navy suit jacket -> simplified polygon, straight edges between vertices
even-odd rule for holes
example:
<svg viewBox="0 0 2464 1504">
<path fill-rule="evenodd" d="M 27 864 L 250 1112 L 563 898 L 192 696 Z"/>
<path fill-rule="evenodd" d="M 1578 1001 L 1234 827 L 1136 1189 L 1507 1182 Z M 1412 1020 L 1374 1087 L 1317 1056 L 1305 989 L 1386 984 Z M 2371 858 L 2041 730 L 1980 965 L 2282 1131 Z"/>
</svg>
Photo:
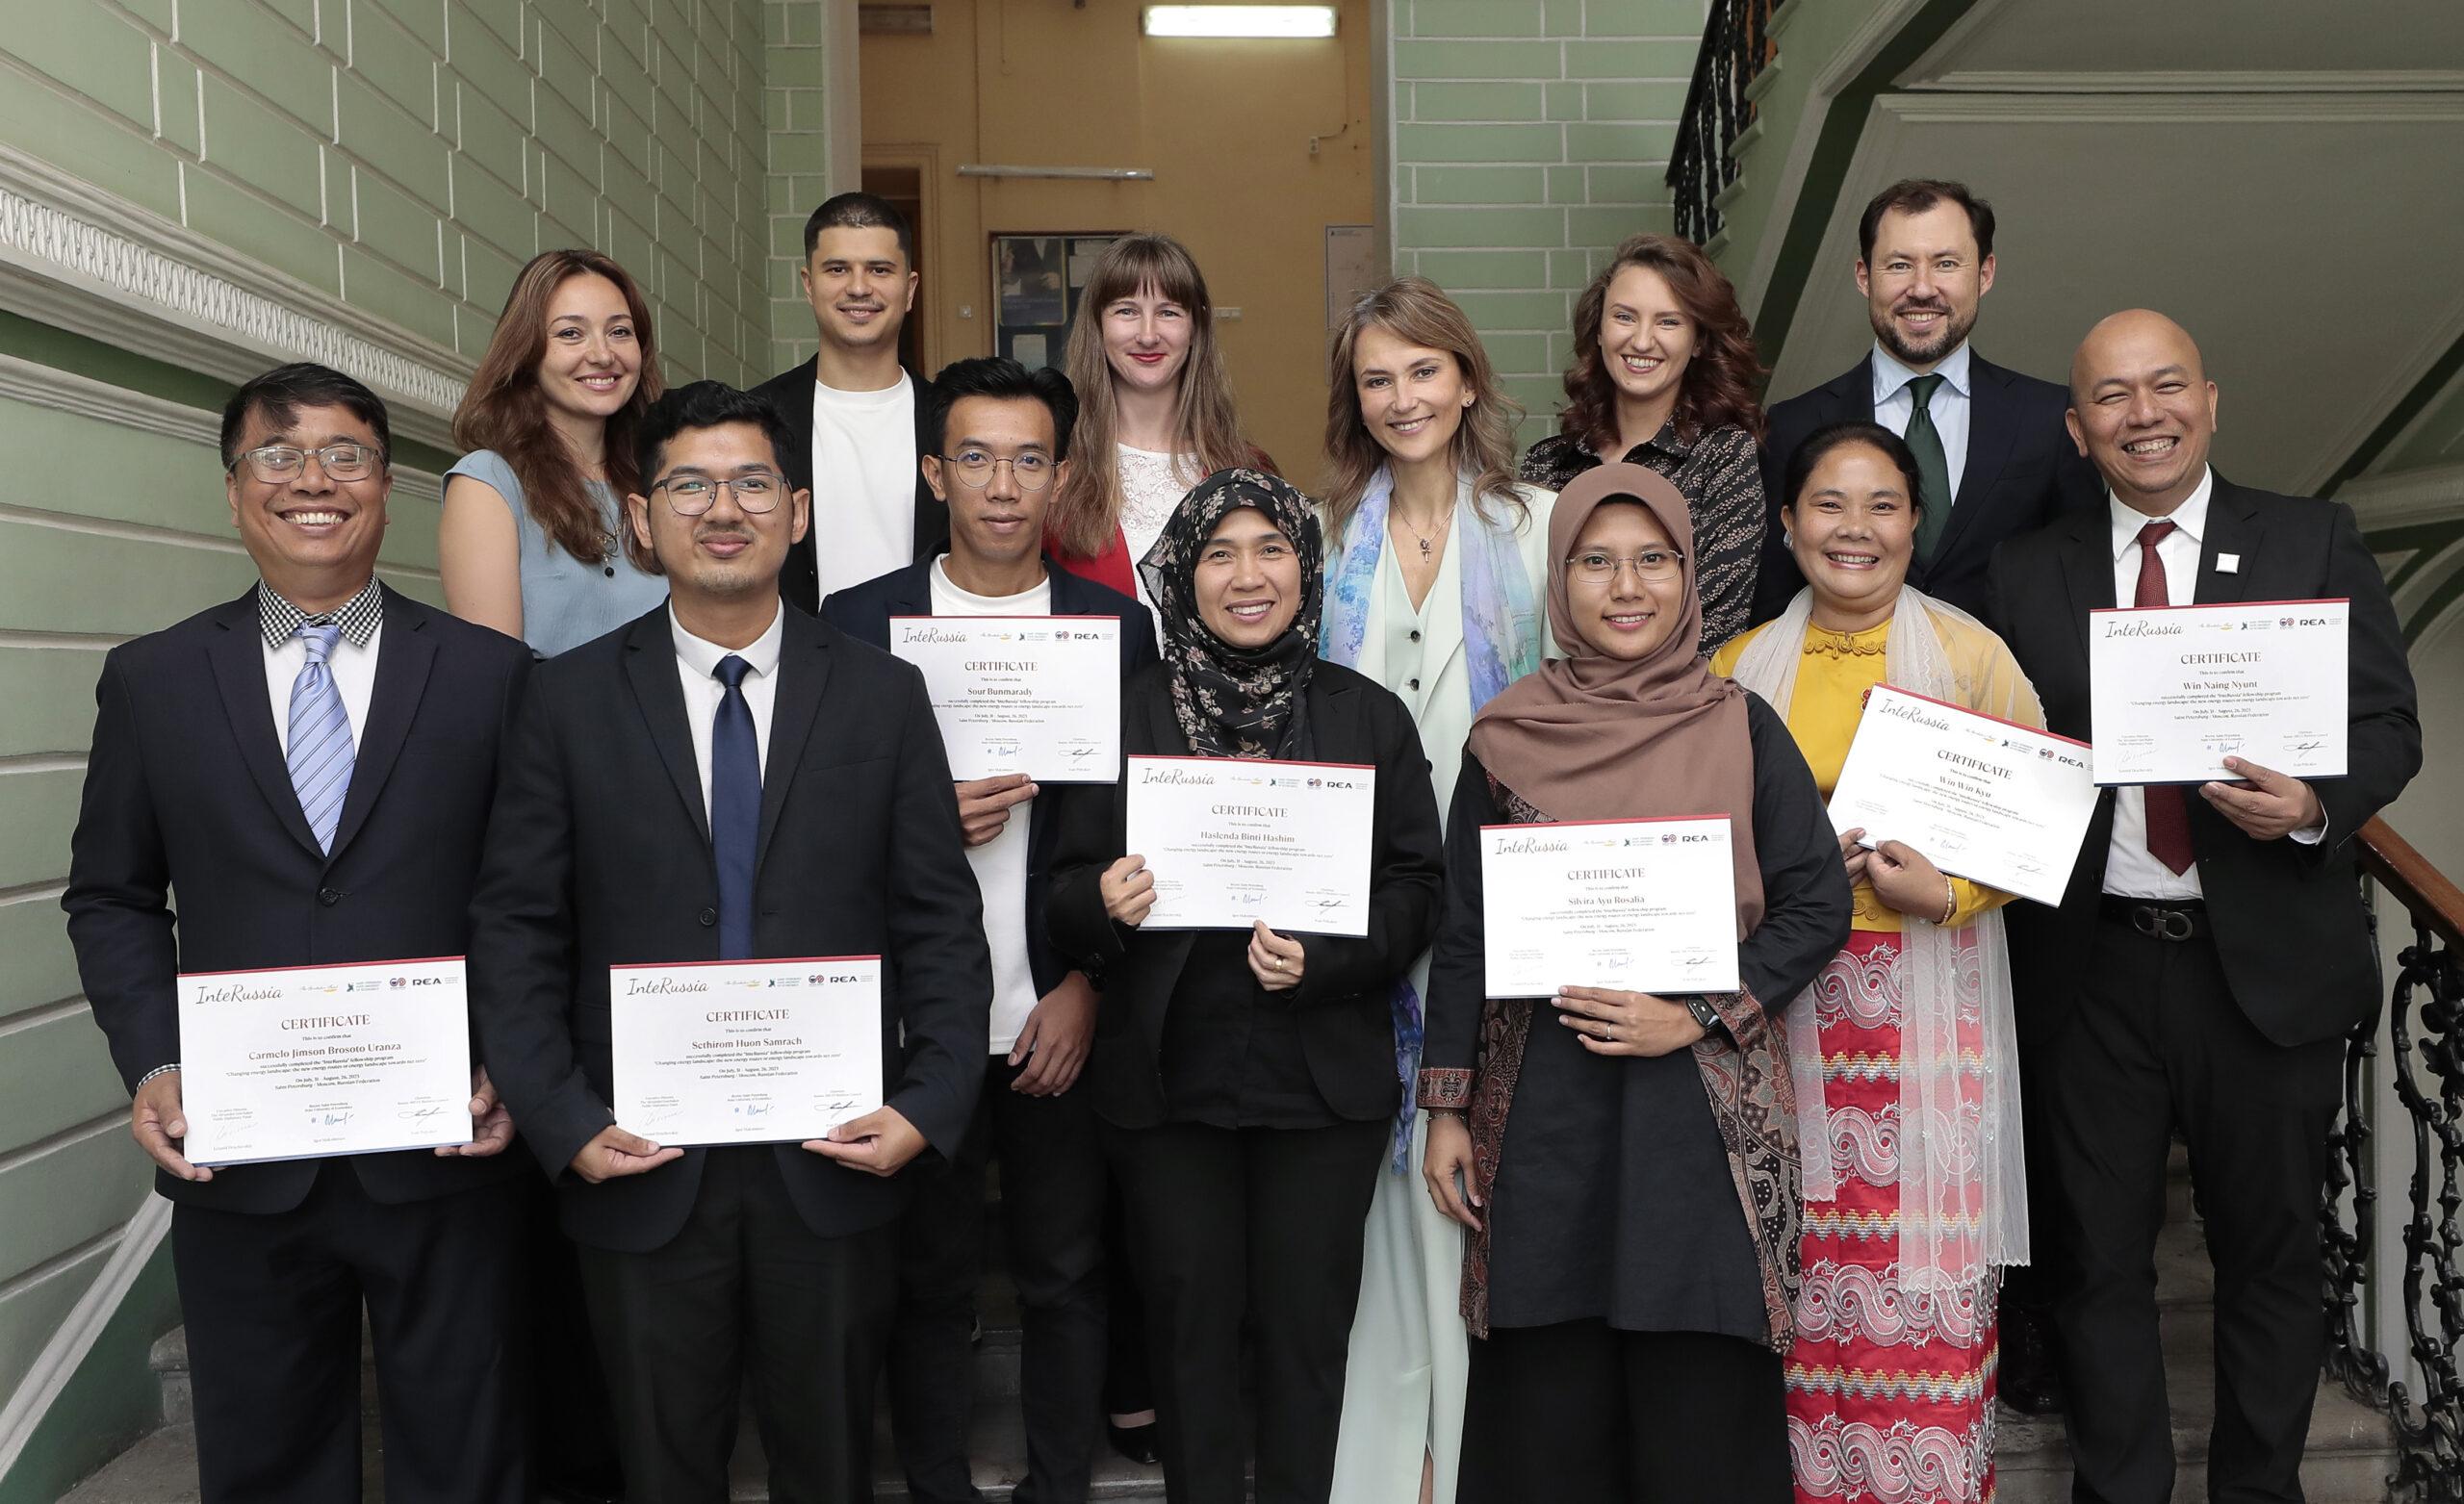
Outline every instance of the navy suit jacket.
<svg viewBox="0 0 2464 1504">
<path fill-rule="evenodd" d="M 891 617 L 933 615 L 930 558 L 832 594 L 821 603 L 822 618 L 850 635 L 887 650 Z M 1054 616 L 1117 616 L 1121 672 L 1124 681 L 1138 670 L 1158 661 L 1151 612 L 1134 599 L 1065 571 L 1048 556 L 1043 559 Z M 1047 811 L 1052 800 L 1040 797 L 1030 804 L 1026 911 L 1026 934 L 1033 981 L 1040 997 L 1057 986 L 1072 967 L 1051 945 L 1045 922 L 1049 866 L 1058 827 Z"/>
</svg>

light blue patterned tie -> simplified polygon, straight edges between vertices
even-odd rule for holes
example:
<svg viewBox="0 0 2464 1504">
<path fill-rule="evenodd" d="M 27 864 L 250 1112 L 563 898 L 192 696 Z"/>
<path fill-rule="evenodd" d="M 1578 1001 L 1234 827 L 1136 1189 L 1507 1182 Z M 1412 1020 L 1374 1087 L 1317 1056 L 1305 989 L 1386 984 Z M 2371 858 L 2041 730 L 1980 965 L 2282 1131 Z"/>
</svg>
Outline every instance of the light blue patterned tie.
<svg viewBox="0 0 2464 1504">
<path fill-rule="evenodd" d="M 302 624 L 294 634 L 305 641 L 307 656 L 293 684 L 289 708 L 288 768 L 303 814 L 322 850 L 329 854 L 354 764 L 354 752 L 346 711 L 327 662 L 341 636 L 341 626 L 332 623 Z"/>
</svg>

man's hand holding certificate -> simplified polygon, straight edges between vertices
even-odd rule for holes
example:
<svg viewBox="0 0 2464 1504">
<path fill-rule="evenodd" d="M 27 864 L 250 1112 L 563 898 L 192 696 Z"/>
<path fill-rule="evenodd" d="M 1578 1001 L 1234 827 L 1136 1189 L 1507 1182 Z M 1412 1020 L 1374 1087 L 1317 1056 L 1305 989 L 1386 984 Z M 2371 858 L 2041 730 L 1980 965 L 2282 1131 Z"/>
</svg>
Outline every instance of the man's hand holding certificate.
<svg viewBox="0 0 2464 1504">
<path fill-rule="evenodd" d="M 180 976 L 178 984 L 185 1158 L 192 1165 L 210 1166 L 473 1143 L 473 1082 L 463 960 L 451 958 Z"/>
<path fill-rule="evenodd" d="M 878 956 L 610 967 L 614 1109 L 621 1127 L 663 1147 L 815 1140 L 882 1105 L 884 1084 Z"/>
<path fill-rule="evenodd" d="M 1883 685 L 1872 690 L 1829 804 L 1835 828 L 1865 830 L 1868 848 L 1892 839 L 1924 854 L 1939 870 L 2049 905 L 2059 905 L 2098 796 L 2089 769 L 2090 748 L 2076 741 Z"/>
<path fill-rule="evenodd" d="M 2233 756 L 2297 779 L 2346 774 L 2349 601 L 2336 599 L 2095 611 L 2090 614 L 2089 635 L 2094 781 L 2101 784 L 2194 783 L 2243 777 L 2223 761 Z"/>
<path fill-rule="evenodd" d="M 1367 766 L 1222 758 L 1132 756 L 1127 759 L 1126 839 L 1153 878 L 1154 903 L 1142 923 L 1147 929 L 1247 929 L 1260 920 L 1274 930 L 1358 937 L 1367 934 L 1376 770 Z"/>
<path fill-rule="evenodd" d="M 889 621 L 892 652 L 921 670 L 956 778 L 963 781 L 1024 773 L 1042 782 L 1113 782 L 1118 776 L 1120 670 L 1117 617 L 894 617 Z"/>
<path fill-rule="evenodd" d="M 1548 997 L 1566 987 L 1611 988 L 1656 994 L 1732 993 L 1738 985 L 1733 858 L 1729 816 L 1661 820 L 1529 824 L 1483 827 L 1481 834 L 1487 995 L 1498 998 Z"/>
</svg>

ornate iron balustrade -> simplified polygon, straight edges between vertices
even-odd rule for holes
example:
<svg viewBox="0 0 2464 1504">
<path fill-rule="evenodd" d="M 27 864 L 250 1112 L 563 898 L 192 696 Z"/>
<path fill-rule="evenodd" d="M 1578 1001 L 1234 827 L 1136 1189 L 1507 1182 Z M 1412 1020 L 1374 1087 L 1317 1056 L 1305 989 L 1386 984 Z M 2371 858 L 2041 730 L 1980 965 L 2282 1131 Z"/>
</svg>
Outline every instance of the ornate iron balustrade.
<svg viewBox="0 0 2464 1504">
<path fill-rule="evenodd" d="M 1676 232 L 1698 243 L 1707 243 L 1721 228 L 1714 200 L 1736 177 L 1733 145 L 1753 117 L 1754 106 L 1746 97 L 1747 89 L 1772 55 L 1767 24 L 1776 0 L 1713 0 L 1665 176 L 1674 192 Z"/>
<path fill-rule="evenodd" d="M 2331 1375 L 2391 1420 L 2399 1448 L 2398 1471 L 2389 1479 L 2392 1497 L 2430 1504 L 2464 1504 L 2464 893 L 2382 822 L 2374 820 L 2361 831 L 2363 867 L 2382 896 L 2400 903 L 2412 940 L 2401 950 L 2385 1014 L 2388 1066 L 2396 1095 L 2407 1112 L 2411 1151 L 2400 1289 L 2381 1293 L 2400 1303 L 2410 1357 L 2423 1374 L 2418 1397 L 2367 1332 L 2361 1298 L 2373 1276 L 2378 1190 L 2373 1159 L 2373 1061 L 2380 1059 L 2378 1013 L 2360 1024 L 2348 1039 L 2345 1104 L 2330 1137 L 2330 1173 L 2323 1213 Z"/>
</svg>

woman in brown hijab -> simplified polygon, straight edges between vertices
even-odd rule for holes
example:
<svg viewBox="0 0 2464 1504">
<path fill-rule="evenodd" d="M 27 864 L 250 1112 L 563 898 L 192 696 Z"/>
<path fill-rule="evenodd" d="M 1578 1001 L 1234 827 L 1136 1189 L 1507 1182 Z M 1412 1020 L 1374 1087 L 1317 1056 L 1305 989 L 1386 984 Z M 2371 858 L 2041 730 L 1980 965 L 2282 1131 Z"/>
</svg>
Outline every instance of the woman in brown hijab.
<svg viewBox="0 0 2464 1504">
<path fill-rule="evenodd" d="M 1785 1504 L 1791 1495 L 1781 1355 L 1789 1348 L 1801 1207 L 1790 1070 L 1772 1017 L 1814 978 L 1848 934 L 1852 898 L 1817 788 L 1781 718 L 1704 663 L 1687 504 L 1673 483 L 1636 465 L 1590 470 L 1560 495 L 1552 518 L 1549 612 L 1560 657 L 1506 688 L 1475 720 L 1448 825 L 1448 897 L 1432 961 L 1420 1102 L 1433 1113 L 1424 1172 L 1439 1207 L 1473 1231 L 1462 1293 L 1473 1351 L 1458 1499 L 1464 1504 L 1720 1499 L 1725 1504 Z M 1486 998 L 1480 830 L 1485 825 L 1731 816 L 1741 991 L 1671 997 L 1570 985 L 1546 998 Z"/>
</svg>

